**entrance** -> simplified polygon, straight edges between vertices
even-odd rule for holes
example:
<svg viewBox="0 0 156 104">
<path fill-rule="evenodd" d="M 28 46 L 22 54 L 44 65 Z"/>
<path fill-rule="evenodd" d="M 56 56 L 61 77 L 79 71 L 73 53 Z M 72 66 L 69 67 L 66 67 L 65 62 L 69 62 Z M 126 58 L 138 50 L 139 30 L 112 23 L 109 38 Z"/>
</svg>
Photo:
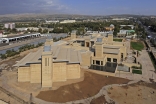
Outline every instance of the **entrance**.
<svg viewBox="0 0 156 104">
<path fill-rule="evenodd" d="M 89 42 L 86 42 L 86 47 L 89 47 Z"/>
</svg>

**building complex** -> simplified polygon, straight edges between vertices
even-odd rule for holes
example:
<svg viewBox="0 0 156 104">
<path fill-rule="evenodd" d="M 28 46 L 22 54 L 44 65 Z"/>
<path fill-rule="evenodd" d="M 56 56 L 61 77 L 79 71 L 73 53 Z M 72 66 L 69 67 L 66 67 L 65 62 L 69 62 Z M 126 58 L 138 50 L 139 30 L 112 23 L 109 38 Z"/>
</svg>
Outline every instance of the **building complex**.
<svg viewBox="0 0 156 104">
<path fill-rule="evenodd" d="M 53 86 L 53 82 L 61 82 L 66 81 L 69 79 L 79 79 L 83 73 L 80 68 L 83 67 L 90 69 L 100 70 L 112 73 L 115 73 L 118 64 L 123 62 L 122 61 L 127 57 L 127 52 L 130 48 L 129 44 L 125 42 L 114 42 L 113 39 L 113 34 L 109 33 L 107 36 L 99 34 L 99 33 L 91 35 L 78 38 L 76 36 L 76 31 L 71 32 L 71 40 L 67 41 L 63 41 L 53 42 L 53 39 L 47 39 L 43 48 L 40 49 L 36 52 L 29 53 L 29 54 L 13 66 L 18 66 L 18 81 L 21 82 L 40 83 L 42 87 L 51 87 Z"/>
</svg>

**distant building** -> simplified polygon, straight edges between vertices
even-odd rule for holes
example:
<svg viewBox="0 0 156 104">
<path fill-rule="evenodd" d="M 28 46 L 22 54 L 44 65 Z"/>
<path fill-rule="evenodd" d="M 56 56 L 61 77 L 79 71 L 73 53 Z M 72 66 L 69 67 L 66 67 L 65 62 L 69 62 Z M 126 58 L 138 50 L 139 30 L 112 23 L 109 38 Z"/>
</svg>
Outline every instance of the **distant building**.
<svg viewBox="0 0 156 104">
<path fill-rule="evenodd" d="M 134 29 L 134 25 L 120 25 L 121 29 L 122 28 L 127 26 L 132 28 L 130 29 Z"/>
<path fill-rule="evenodd" d="M 114 18 L 111 20 L 120 21 L 128 20 L 130 19 L 124 18 Z"/>
<path fill-rule="evenodd" d="M 60 22 L 61 24 L 66 23 L 75 23 L 77 21 L 75 20 L 65 20 Z"/>
<path fill-rule="evenodd" d="M 132 35 L 131 33 L 135 33 L 135 31 L 133 30 L 120 30 L 119 34 L 118 32 L 117 35 L 119 37 L 133 36 Z"/>
<path fill-rule="evenodd" d="M 38 31 L 40 29 L 36 27 L 28 27 L 29 31 L 30 30 Z"/>
<path fill-rule="evenodd" d="M 17 31 L 22 31 L 20 32 L 27 31 L 28 28 L 16 28 Z"/>
<path fill-rule="evenodd" d="M 7 23 L 3 25 L 5 26 L 4 27 L 8 29 L 8 28 L 12 29 L 15 28 L 15 23 Z"/>
<path fill-rule="evenodd" d="M 44 22 L 49 23 L 59 23 L 59 20 L 55 20 L 47 21 L 47 20 Z"/>
<path fill-rule="evenodd" d="M 0 31 L 0 38 L 3 37 L 3 33 L 4 32 Z"/>
<path fill-rule="evenodd" d="M 105 27 L 105 30 L 108 31 L 113 31 L 115 27 L 112 23 L 109 27 Z"/>
</svg>

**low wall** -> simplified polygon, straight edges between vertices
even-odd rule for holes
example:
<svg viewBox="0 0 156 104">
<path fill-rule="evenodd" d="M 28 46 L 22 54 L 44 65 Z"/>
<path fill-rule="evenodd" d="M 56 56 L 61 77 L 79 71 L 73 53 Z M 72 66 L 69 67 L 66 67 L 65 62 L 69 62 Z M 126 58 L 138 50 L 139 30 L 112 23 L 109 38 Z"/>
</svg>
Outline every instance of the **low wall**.
<svg viewBox="0 0 156 104">
<path fill-rule="evenodd" d="M 140 67 L 140 64 L 132 63 L 128 63 L 124 62 L 121 64 L 123 64 L 129 67 L 136 66 L 136 67 Z"/>
<path fill-rule="evenodd" d="M 115 74 L 116 73 L 111 73 L 107 72 L 94 70 L 90 69 L 83 69 L 86 71 L 94 73 L 101 75 L 109 76 L 113 76 L 114 78 Z"/>
</svg>

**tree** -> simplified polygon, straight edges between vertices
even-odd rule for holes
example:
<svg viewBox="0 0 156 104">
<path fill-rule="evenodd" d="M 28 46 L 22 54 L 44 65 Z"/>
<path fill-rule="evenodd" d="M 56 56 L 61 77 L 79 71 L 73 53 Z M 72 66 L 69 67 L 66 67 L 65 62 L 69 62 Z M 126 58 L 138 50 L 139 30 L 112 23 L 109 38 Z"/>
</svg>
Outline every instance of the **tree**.
<svg viewBox="0 0 156 104">
<path fill-rule="evenodd" d="M 48 29 L 44 29 L 43 32 L 44 33 L 48 33 Z"/>
<path fill-rule="evenodd" d="M 42 29 L 40 27 L 38 31 L 40 33 L 42 33 Z"/>
</svg>

